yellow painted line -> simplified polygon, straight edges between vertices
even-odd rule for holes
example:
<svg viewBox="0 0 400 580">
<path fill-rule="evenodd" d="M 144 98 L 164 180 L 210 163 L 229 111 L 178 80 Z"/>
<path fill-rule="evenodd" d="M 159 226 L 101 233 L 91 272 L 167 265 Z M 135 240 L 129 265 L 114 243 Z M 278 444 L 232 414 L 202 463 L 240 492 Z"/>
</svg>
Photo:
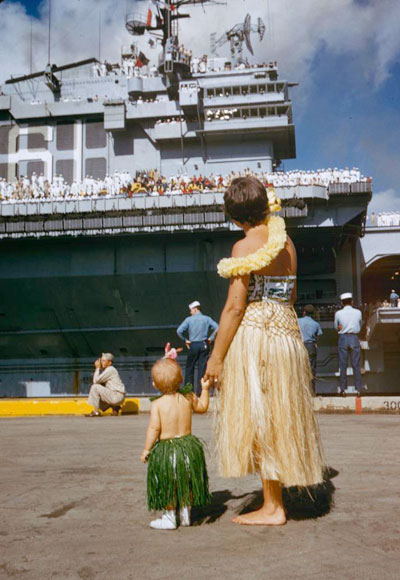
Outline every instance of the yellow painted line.
<svg viewBox="0 0 400 580">
<path fill-rule="evenodd" d="M 44 415 L 84 415 L 89 413 L 94 409 L 87 402 L 86 397 L 69 397 L 59 398 L 55 397 L 53 398 L 30 398 L 0 399 L 0 417 L 14 417 Z M 140 407 L 139 398 L 127 397 L 122 406 L 122 414 L 135 414 L 139 413 Z M 102 414 L 108 415 L 112 415 L 112 410 L 110 408 Z"/>
</svg>

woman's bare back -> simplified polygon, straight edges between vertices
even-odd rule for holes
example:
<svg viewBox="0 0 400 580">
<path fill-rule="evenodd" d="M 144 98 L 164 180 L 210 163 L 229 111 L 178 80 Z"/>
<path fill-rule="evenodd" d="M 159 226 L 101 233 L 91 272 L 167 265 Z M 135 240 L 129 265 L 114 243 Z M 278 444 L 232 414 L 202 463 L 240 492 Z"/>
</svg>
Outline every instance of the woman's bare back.
<svg viewBox="0 0 400 580">
<path fill-rule="evenodd" d="M 284 248 L 270 265 L 254 273 L 256 274 L 272 276 L 281 276 L 296 275 L 297 271 L 297 257 L 295 247 L 290 237 L 287 235 L 287 240 Z M 261 225 L 250 229 L 245 237 L 237 242 L 234 247 L 234 256 L 246 256 L 255 252 L 265 245 L 268 241 L 269 233 L 266 225 Z"/>
</svg>

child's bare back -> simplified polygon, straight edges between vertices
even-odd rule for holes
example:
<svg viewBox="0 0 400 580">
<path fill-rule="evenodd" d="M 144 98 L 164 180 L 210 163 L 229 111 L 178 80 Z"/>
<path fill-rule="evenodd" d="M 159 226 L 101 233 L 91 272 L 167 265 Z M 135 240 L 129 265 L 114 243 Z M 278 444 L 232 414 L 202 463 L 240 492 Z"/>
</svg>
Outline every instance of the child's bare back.
<svg viewBox="0 0 400 580">
<path fill-rule="evenodd" d="M 192 417 L 193 412 L 202 414 L 207 411 L 209 404 L 209 383 L 204 382 L 202 397 L 198 398 L 195 394 L 184 395 L 178 392 L 169 394 L 166 394 L 152 403 L 148 431 L 148 438 L 146 441 L 146 448 L 144 452 L 146 457 L 156 439 L 163 440 L 187 435 L 191 433 Z M 148 445 L 151 441 L 151 446 Z"/>
<path fill-rule="evenodd" d="M 151 406 L 150 417 L 146 438 L 145 448 L 141 457 L 142 461 L 146 462 L 148 456 L 156 441 L 185 436 L 191 433 L 192 417 L 193 412 L 201 414 L 207 412 L 209 404 L 209 382 L 202 380 L 202 393 L 199 398 L 193 393 L 185 395 L 178 392 L 179 385 L 182 380 L 181 370 L 178 364 L 173 361 L 164 359 L 154 365 L 153 370 L 154 386 L 162 392 L 163 396 L 153 402 Z M 168 376 L 172 371 L 175 375 Z M 156 372 L 157 364 L 159 368 Z"/>
<path fill-rule="evenodd" d="M 165 395 L 154 403 L 155 409 L 159 416 L 161 432 L 160 433 L 160 440 L 165 439 L 184 436 L 191 433 L 192 413 L 192 397 L 183 395 L 179 393 Z"/>
</svg>

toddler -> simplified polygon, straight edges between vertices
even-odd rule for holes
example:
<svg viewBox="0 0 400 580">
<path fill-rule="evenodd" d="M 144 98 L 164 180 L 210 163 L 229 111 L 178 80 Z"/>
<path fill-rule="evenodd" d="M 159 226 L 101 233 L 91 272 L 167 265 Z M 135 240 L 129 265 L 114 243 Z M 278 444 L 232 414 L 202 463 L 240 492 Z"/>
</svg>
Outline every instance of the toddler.
<svg viewBox="0 0 400 580">
<path fill-rule="evenodd" d="M 178 363 L 170 358 L 163 358 L 155 363 L 152 369 L 153 386 L 163 394 L 152 403 L 149 423 L 146 436 L 145 447 L 141 456 L 141 462 L 148 463 L 147 486 L 147 501 L 149 510 L 162 510 L 162 517 L 151 522 L 149 527 L 162 530 L 172 530 L 177 528 L 177 511 L 179 515 L 179 523 L 183 526 L 190 526 L 191 506 L 205 505 L 211 500 L 208 488 L 208 478 L 203 447 L 199 439 L 191 434 L 192 413 L 205 413 L 209 405 L 209 381 L 201 380 L 202 392 L 200 398 L 193 394 L 181 394 L 178 389 L 183 380 L 181 368 Z"/>
</svg>

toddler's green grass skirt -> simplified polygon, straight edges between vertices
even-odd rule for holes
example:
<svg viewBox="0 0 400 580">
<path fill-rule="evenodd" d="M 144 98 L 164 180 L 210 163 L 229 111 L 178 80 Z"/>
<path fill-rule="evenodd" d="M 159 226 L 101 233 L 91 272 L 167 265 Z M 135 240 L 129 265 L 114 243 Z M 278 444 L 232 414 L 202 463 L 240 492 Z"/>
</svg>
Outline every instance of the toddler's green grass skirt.
<svg viewBox="0 0 400 580">
<path fill-rule="evenodd" d="M 159 510 L 188 506 L 200 506 L 210 503 L 211 498 L 208 487 L 208 477 L 203 446 L 198 438 L 190 434 L 182 437 L 162 440 L 157 442 L 150 453 L 148 461 L 147 486 L 148 510 Z"/>
</svg>

